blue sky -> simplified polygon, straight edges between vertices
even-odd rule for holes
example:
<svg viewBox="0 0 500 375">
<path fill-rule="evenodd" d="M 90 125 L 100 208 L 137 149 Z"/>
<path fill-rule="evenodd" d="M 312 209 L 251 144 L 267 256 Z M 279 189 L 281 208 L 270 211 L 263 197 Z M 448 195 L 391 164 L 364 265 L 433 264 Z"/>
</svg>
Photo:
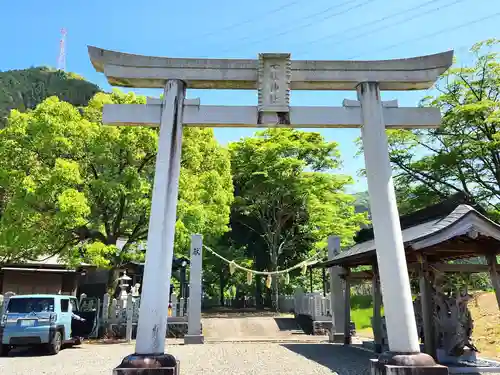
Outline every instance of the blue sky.
<svg viewBox="0 0 500 375">
<path fill-rule="evenodd" d="M 90 63 L 85 46 L 90 45 L 132 53 L 174 57 L 256 58 L 258 52 L 292 52 L 292 59 L 385 59 L 418 56 L 454 49 L 461 62 L 468 60 L 467 50 L 474 42 L 493 37 L 500 37 L 500 0 L 298 0 L 208 1 L 192 0 L 188 2 L 111 0 L 101 1 L 45 2 L 27 0 L 20 2 L 9 1 L 1 4 L 0 43 L 1 49 L 0 70 L 19 69 L 40 65 L 57 66 L 60 29 L 67 28 L 66 54 L 67 70 L 78 73 L 107 90 L 111 89 L 103 75 L 96 73 Z M 363 159 L 354 157 L 356 148 L 353 142 L 359 135 L 359 129 L 327 129 L 320 131 L 326 139 L 339 142 L 343 160 L 342 173 L 350 174 L 357 180 L 351 191 L 365 190 L 366 182 L 356 176 L 357 171 L 363 167 Z M 187 97 L 200 97 L 203 104 L 255 105 L 257 101 L 256 91 L 210 91 L 190 90 Z M 309 92 L 292 92 L 292 105 L 340 105 L 343 98 L 355 98 L 355 92 Z M 387 100 L 397 98 L 402 106 L 414 106 L 426 92 L 385 92 L 382 97 Z M 217 140 L 226 143 L 254 133 L 255 129 L 233 129 L 216 129 Z M 151 96 L 157 92 L 136 90 Z"/>
</svg>

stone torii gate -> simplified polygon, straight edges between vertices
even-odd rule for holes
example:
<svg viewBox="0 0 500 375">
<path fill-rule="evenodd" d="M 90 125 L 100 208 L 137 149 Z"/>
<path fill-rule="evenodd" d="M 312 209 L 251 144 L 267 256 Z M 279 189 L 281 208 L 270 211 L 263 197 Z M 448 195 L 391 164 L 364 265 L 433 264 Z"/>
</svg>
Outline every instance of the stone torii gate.
<svg viewBox="0 0 500 375">
<path fill-rule="evenodd" d="M 393 371 L 421 373 L 427 369 L 433 373 L 447 373 L 447 369 L 436 365 L 432 358 L 420 352 L 412 303 L 410 287 L 389 158 L 385 128 L 427 128 L 438 127 L 440 123 L 440 110 L 433 108 L 399 108 L 397 101 L 381 102 L 380 90 L 416 90 L 429 88 L 452 64 L 453 51 L 408 59 L 377 61 L 294 61 L 289 54 L 263 53 L 256 59 L 191 59 L 142 56 L 89 47 L 90 59 L 96 70 L 105 74 L 111 85 L 142 88 L 164 88 L 163 100 L 149 100 L 146 105 L 105 105 L 102 122 L 112 125 L 160 126 L 160 132 L 143 285 L 135 354 L 125 358 L 115 373 L 137 373 L 137 368 L 154 368 L 160 373 L 173 373 L 177 371 L 177 362 L 173 356 L 164 353 L 168 301 L 161 297 L 162 291 L 168 291 L 171 273 L 183 126 L 216 127 L 361 128 L 370 201 L 390 349 L 372 364 L 374 371 L 384 373 Z M 258 90 L 258 106 L 201 106 L 199 99 L 184 99 L 187 88 L 202 89 L 245 89 Z M 298 90 L 357 90 L 358 101 L 344 100 L 343 107 L 318 107 L 304 106 L 290 107 L 289 101 L 291 89 Z"/>
</svg>

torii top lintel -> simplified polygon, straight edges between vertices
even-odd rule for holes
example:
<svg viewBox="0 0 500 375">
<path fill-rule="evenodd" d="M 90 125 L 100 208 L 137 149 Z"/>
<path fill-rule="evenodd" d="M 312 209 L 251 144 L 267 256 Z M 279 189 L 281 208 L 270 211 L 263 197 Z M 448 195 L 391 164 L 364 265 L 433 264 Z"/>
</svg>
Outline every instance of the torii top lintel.
<svg viewBox="0 0 500 375">
<path fill-rule="evenodd" d="M 304 90 L 354 90 L 360 82 L 378 82 L 381 90 L 413 90 L 426 89 L 432 86 L 439 76 L 451 66 L 453 57 L 453 50 L 432 55 L 403 59 L 371 61 L 332 61 L 310 60 L 290 60 L 290 54 L 260 54 L 258 59 L 210 59 L 176 58 L 145 56 L 111 51 L 89 46 L 88 50 L 91 61 L 96 70 L 105 74 L 110 84 L 116 86 L 146 88 L 163 88 L 167 79 L 176 79 L 184 81 L 187 88 L 202 89 L 259 89 L 261 84 L 269 80 L 261 78 L 263 74 L 273 74 L 272 70 L 278 68 L 278 75 L 284 79 L 289 89 Z M 276 60 L 281 64 L 273 64 Z"/>
</svg>

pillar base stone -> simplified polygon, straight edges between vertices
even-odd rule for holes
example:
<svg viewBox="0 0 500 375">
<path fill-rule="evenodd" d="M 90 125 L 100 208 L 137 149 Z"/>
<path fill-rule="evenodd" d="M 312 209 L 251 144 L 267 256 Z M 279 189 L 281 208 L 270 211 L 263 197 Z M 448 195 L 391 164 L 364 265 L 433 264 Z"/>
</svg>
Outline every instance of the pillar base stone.
<svg viewBox="0 0 500 375">
<path fill-rule="evenodd" d="M 184 336 L 184 344 L 204 344 L 204 336 L 202 335 L 188 335 L 188 334 Z"/>
<path fill-rule="evenodd" d="M 329 334 L 329 342 L 332 343 L 344 343 L 344 334 L 330 331 Z"/>
<path fill-rule="evenodd" d="M 124 358 L 119 366 L 113 370 L 113 375 L 179 375 L 179 363 L 173 355 L 167 354 L 153 354 L 149 355 L 141 354 L 133 354 Z"/>
<path fill-rule="evenodd" d="M 439 365 L 438 366 L 432 356 L 424 353 L 405 353 L 385 352 L 380 355 L 378 359 L 372 359 L 370 365 L 371 375 L 449 375 L 448 367 Z"/>
</svg>

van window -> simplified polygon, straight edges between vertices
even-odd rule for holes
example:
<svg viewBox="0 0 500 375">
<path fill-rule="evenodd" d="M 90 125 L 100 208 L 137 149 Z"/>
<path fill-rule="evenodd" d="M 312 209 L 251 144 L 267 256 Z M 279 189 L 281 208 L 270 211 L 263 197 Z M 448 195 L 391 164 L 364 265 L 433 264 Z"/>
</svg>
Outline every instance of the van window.
<svg viewBox="0 0 500 375">
<path fill-rule="evenodd" d="M 28 297 L 26 298 L 13 298 L 9 299 L 8 305 L 6 311 L 9 313 L 15 313 L 48 312 L 54 312 L 54 298 L 46 297 Z"/>
<path fill-rule="evenodd" d="M 68 312 L 69 308 L 69 300 L 67 299 L 61 299 L 61 312 Z"/>
</svg>

